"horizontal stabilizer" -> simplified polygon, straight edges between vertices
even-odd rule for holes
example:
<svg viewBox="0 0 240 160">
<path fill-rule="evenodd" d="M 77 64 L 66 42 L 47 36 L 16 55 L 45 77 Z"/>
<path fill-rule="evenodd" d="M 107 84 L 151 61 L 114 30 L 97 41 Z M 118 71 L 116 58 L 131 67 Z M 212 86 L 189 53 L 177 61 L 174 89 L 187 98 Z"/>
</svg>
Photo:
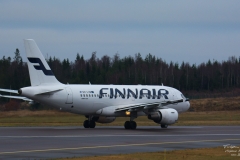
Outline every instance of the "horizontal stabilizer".
<svg viewBox="0 0 240 160">
<path fill-rule="evenodd" d="M 16 90 L 5 89 L 1 89 L 0 87 L 0 91 L 5 92 L 18 94 L 18 91 Z"/>
<path fill-rule="evenodd" d="M 62 90 L 64 89 L 56 89 L 54 90 L 46 91 L 35 94 L 36 95 L 42 95 L 47 94 L 51 94 L 55 92 L 57 92 Z"/>
<path fill-rule="evenodd" d="M 26 101 L 32 102 L 33 100 L 30 99 L 26 97 L 16 96 L 0 95 L 0 97 L 6 98 L 19 99 Z"/>
</svg>

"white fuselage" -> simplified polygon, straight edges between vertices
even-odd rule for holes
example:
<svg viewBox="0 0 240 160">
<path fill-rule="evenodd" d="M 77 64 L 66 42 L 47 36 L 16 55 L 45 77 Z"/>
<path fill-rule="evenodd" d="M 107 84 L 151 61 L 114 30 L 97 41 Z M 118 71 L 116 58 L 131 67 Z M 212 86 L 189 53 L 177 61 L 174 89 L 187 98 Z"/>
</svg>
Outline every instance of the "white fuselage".
<svg viewBox="0 0 240 160">
<path fill-rule="evenodd" d="M 170 87 L 164 86 L 155 86 L 133 85 L 67 85 L 61 84 L 57 85 L 45 84 L 46 85 L 28 87 L 22 88 L 22 95 L 41 103 L 46 104 L 59 109 L 68 111 L 84 115 L 98 115 L 102 113 L 97 112 L 104 108 L 113 106 L 117 107 L 123 105 L 136 104 L 162 102 L 167 101 L 171 101 L 179 99 L 183 99 L 182 93 L 176 89 Z M 180 103 L 170 104 L 166 107 L 176 109 L 179 113 L 186 111 L 190 106 L 189 101 L 184 101 Z M 113 112 L 108 115 L 104 116 L 125 116 L 122 114 L 116 114 Z M 49 94 L 46 92 L 56 90 L 56 92 L 50 92 Z M 142 112 L 138 115 L 147 115 Z"/>
</svg>

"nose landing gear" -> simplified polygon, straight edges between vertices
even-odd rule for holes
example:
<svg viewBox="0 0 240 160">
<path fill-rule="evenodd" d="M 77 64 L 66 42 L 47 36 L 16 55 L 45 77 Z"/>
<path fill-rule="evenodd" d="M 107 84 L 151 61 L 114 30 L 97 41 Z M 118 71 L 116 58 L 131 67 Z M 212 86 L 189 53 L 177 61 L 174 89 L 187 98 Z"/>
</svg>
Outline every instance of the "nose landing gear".
<svg viewBox="0 0 240 160">
<path fill-rule="evenodd" d="M 161 128 L 167 128 L 169 126 L 165 124 L 161 124 Z"/>
</svg>

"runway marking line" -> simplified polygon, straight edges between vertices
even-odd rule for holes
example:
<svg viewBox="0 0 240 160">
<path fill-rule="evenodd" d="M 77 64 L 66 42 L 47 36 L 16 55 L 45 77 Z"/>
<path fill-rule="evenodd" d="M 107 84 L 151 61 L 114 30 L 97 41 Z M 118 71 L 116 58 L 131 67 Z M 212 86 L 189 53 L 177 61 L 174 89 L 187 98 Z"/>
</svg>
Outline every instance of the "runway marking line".
<svg viewBox="0 0 240 160">
<path fill-rule="evenodd" d="M 77 135 L 68 135 L 70 136 L 66 135 L 52 136 L 0 136 L 0 138 L 83 138 L 100 137 L 119 137 L 117 136 L 124 137 L 132 137 L 130 136 L 139 137 L 146 137 L 150 136 L 163 137 L 174 137 L 179 136 L 177 137 L 192 136 L 224 136 L 226 135 L 239 136 L 240 134 L 192 134 L 176 135 L 160 135 L 158 134 L 154 135 L 156 134 L 148 135 L 137 135 L 131 134 L 128 134 L 124 135 L 79 135 L 81 136 Z"/>
<path fill-rule="evenodd" d="M 240 140 L 240 139 L 222 139 L 218 140 L 206 140 L 190 141 L 171 142 L 165 142 L 149 143 L 130 144 L 121 144 L 117 145 L 101 146 L 88 146 L 84 147 L 68 148 L 58 148 L 38 150 L 34 150 L 18 151 L 4 152 L 0 152 L 0 155 L 7 154 L 25 153 L 42 152 L 56 151 L 73 150 L 90 149 L 102 148 L 119 147 L 137 146 L 139 146 L 153 145 L 170 144 L 177 144 L 188 143 L 205 142 L 214 142 L 229 141 Z"/>
</svg>

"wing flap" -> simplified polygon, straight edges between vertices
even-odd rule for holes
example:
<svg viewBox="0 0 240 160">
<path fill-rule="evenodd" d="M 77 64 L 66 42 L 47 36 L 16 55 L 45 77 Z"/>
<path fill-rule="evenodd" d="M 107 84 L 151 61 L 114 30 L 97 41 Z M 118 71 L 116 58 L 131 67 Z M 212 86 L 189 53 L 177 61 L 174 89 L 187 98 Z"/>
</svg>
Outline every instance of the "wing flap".
<svg viewBox="0 0 240 160">
<path fill-rule="evenodd" d="M 127 105 L 118 107 L 119 108 L 116 108 L 115 112 L 124 111 L 134 109 L 140 109 L 145 107 L 149 107 L 147 106 L 151 107 L 155 107 L 159 105 L 161 103 L 157 102 L 154 102 L 156 103 L 148 103 L 134 104 Z"/>
<path fill-rule="evenodd" d="M 134 111 L 144 109 L 149 109 L 159 107 L 164 107 L 170 104 L 174 104 L 178 103 L 183 102 L 183 99 L 178 99 L 180 100 L 168 101 L 157 102 L 149 103 L 133 104 L 119 106 L 119 107 L 115 109 L 115 112 L 126 111 Z"/>
<path fill-rule="evenodd" d="M 170 101 L 166 101 L 162 102 L 163 105 L 168 104 L 166 105 L 170 104 L 174 104 L 178 103 L 183 102 L 183 99 L 179 99 L 179 100 Z"/>
</svg>

